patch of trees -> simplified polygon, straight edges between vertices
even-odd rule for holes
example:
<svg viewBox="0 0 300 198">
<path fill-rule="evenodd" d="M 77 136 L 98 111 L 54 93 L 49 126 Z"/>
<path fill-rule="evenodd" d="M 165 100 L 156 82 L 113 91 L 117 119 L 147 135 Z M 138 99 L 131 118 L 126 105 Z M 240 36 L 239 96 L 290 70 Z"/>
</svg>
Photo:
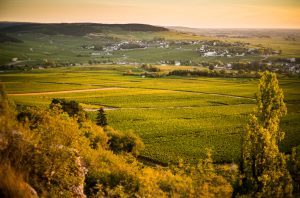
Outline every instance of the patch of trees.
<svg viewBox="0 0 300 198">
<path fill-rule="evenodd" d="M 145 46 L 137 43 L 124 43 L 120 45 L 119 48 L 122 49 L 134 49 L 145 48 Z"/>
<path fill-rule="evenodd" d="M 96 124 L 99 126 L 103 127 L 107 125 L 107 120 L 106 115 L 103 108 L 101 107 L 97 112 Z"/>
<path fill-rule="evenodd" d="M 68 100 L 55 98 L 51 100 L 50 109 L 58 107 L 62 109 L 65 112 L 71 117 L 77 116 L 79 121 L 81 121 L 87 118 L 87 114 L 83 109 L 81 105 L 77 102 L 73 100 Z"/>
<path fill-rule="evenodd" d="M 147 71 L 152 72 L 160 72 L 160 68 L 159 67 L 151 66 L 153 65 L 143 64 L 141 68 Z"/>
<path fill-rule="evenodd" d="M 211 70 L 205 69 L 203 70 L 176 70 L 170 71 L 167 75 L 172 76 L 170 75 L 181 76 L 194 76 L 213 77 L 225 77 L 244 78 L 258 78 L 259 76 L 259 74 L 258 73 L 254 73 L 246 72 L 241 70 L 240 72 L 229 71 L 224 69 L 220 70 Z"/>
<path fill-rule="evenodd" d="M 95 64 L 108 63 L 112 63 L 114 62 L 110 59 L 106 59 L 98 60 L 93 59 L 95 60 L 90 60 L 89 59 L 88 64 L 92 65 Z"/>
<path fill-rule="evenodd" d="M 245 63 L 241 62 L 237 62 L 231 63 L 233 71 L 234 70 L 238 70 L 253 71 L 263 71 L 270 70 L 271 68 L 271 66 L 265 63 L 262 63 L 258 61 L 251 61 L 253 62 Z"/>
<path fill-rule="evenodd" d="M 13 70 L 28 71 L 34 69 L 40 69 L 51 68 L 62 67 L 79 65 L 83 65 L 83 63 L 67 62 L 63 62 L 45 61 L 38 61 L 35 63 L 29 63 L 23 64 L 25 63 L 12 64 L 0 65 L 0 70 Z"/>
</svg>

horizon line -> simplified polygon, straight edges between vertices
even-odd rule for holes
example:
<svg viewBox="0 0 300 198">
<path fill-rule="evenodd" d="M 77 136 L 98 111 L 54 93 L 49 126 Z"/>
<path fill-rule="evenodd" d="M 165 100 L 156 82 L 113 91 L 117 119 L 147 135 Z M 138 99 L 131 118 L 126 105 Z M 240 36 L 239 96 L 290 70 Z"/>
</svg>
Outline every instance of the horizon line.
<svg viewBox="0 0 300 198">
<path fill-rule="evenodd" d="M 196 27 L 180 25 L 159 25 L 143 23 L 132 22 L 120 23 L 107 23 L 97 22 L 85 21 L 81 21 L 57 22 L 48 22 L 28 21 L 9 21 L 5 20 L 7 21 L 0 21 L 0 23 L 23 23 L 42 24 L 103 24 L 112 25 L 116 24 L 121 25 L 135 24 L 148 25 L 160 27 L 171 28 L 180 28 L 199 29 L 256 29 L 277 30 L 300 30 L 300 27 L 219 27 L 215 26 L 207 27 Z"/>
</svg>

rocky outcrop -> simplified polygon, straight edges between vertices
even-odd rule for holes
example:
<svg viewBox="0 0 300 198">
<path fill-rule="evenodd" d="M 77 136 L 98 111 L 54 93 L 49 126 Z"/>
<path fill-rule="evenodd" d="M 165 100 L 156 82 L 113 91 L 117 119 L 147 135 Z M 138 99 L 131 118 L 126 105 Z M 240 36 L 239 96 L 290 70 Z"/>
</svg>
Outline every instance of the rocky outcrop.
<svg viewBox="0 0 300 198">
<path fill-rule="evenodd" d="M 76 157 L 75 163 L 77 168 L 76 172 L 77 170 L 76 176 L 77 174 L 80 179 L 80 181 L 79 185 L 75 186 L 72 187 L 71 190 L 74 197 L 81 198 L 86 198 L 86 195 L 84 193 L 84 186 L 85 176 L 87 172 L 87 169 L 84 162 L 82 158 L 78 156 L 79 157 Z"/>
</svg>

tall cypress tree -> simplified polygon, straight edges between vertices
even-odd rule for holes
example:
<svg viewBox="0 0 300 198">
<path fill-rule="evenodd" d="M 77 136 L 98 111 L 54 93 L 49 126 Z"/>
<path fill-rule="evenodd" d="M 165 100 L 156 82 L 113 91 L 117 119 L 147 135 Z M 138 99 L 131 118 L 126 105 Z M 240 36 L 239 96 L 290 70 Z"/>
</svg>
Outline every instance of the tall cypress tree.
<svg viewBox="0 0 300 198">
<path fill-rule="evenodd" d="M 246 128 L 246 131 L 243 137 L 242 152 L 242 162 L 241 171 L 244 175 L 243 183 L 243 187 L 247 189 L 248 193 L 252 193 L 256 196 L 261 197 L 292 197 L 292 186 L 291 177 L 286 167 L 286 158 L 284 154 L 279 151 L 278 144 L 284 137 L 284 132 L 281 131 L 279 127 L 281 117 L 287 113 L 287 109 L 283 100 L 284 98 L 283 91 L 279 87 L 279 86 L 276 74 L 268 72 L 264 72 L 260 80 L 259 87 L 259 91 L 256 96 L 257 102 L 257 106 L 255 110 L 250 116 L 250 120 Z"/>
<path fill-rule="evenodd" d="M 101 107 L 98 111 L 98 112 L 96 120 L 96 124 L 100 126 L 102 126 L 102 127 L 107 125 L 107 120 L 106 115 L 103 108 Z"/>
</svg>

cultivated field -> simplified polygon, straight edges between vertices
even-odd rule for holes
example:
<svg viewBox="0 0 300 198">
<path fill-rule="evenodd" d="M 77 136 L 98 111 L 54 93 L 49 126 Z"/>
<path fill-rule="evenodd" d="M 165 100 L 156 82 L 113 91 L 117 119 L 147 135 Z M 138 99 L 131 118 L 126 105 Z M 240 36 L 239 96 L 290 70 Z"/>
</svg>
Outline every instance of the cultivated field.
<svg viewBox="0 0 300 198">
<path fill-rule="evenodd" d="M 162 78 L 143 78 L 139 76 L 124 76 L 123 73 L 129 70 L 136 72 L 142 71 L 140 67 L 111 65 L 98 65 L 96 66 L 68 67 L 55 69 L 39 69 L 21 73 L 17 72 L 0 74 L 0 82 L 4 84 L 11 100 L 18 104 L 47 107 L 53 98 L 63 98 L 79 101 L 94 119 L 96 114 L 95 110 L 101 106 L 105 106 L 109 125 L 121 130 L 132 130 L 141 137 L 146 146 L 141 155 L 152 160 L 165 163 L 181 158 L 191 162 L 196 162 L 204 153 L 205 148 L 212 148 L 214 159 L 218 162 L 237 162 L 240 154 L 241 135 L 248 119 L 249 114 L 255 106 L 254 95 L 257 89 L 257 79 L 232 78 L 182 77 L 169 76 Z M 300 144 L 300 104 L 300 93 L 299 88 L 300 82 L 299 78 L 280 78 L 280 85 L 283 89 L 288 107 L 288 114 L 282 122 L 282 127 L 286 134 L 285 139 L 281 145 L 281 149 L 286 152 L 290 151 L 290 148 Z"/>
</svg>

